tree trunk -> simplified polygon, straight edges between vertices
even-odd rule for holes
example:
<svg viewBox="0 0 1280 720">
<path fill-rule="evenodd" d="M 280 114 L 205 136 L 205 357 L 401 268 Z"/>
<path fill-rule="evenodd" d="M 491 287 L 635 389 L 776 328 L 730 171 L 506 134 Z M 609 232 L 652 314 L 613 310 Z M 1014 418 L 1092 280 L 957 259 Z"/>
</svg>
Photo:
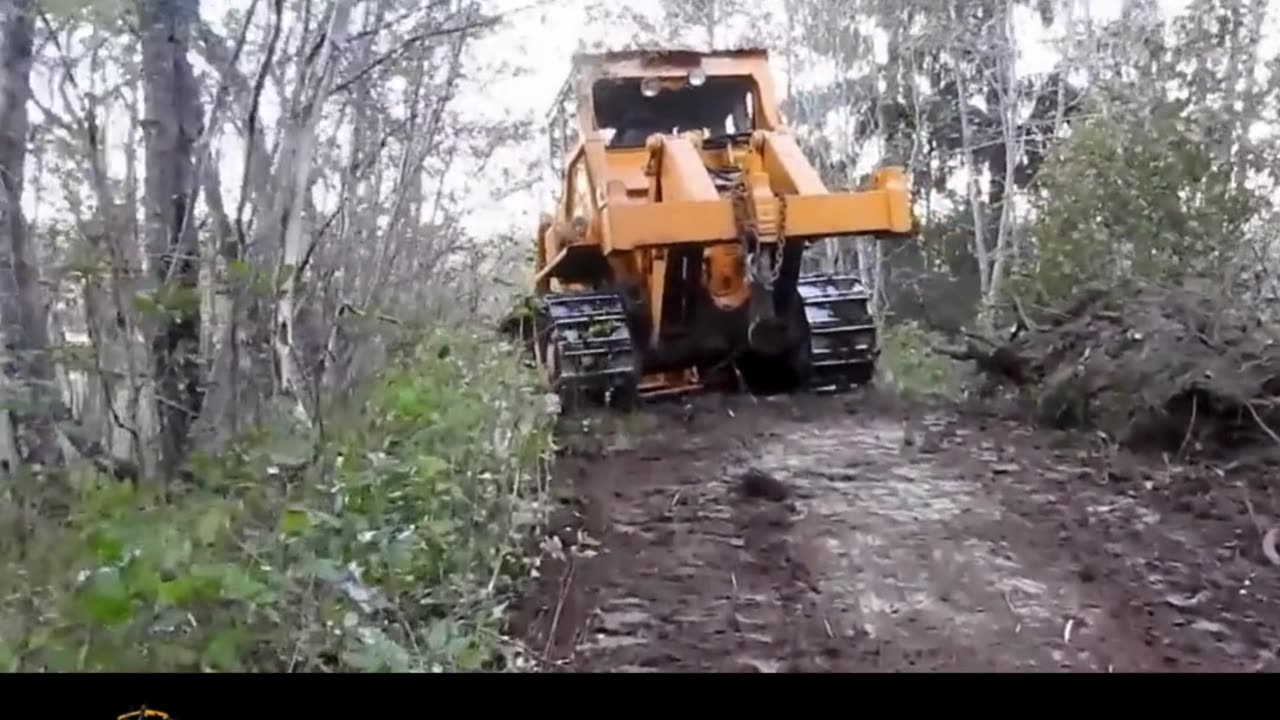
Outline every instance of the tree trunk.
<svg viewBox="0 0 1280 720">
<path fill-rule="evenodd" d="M 189 210 L 199 194 L 193 164 L 193 148 L 202 131 L 198 89 L 187 56 L 192 24 L 198 17 L 198 0 L 141 0 L 142 65 L 146 94 L 144 125 L 146 134 L 145 235 L 157 310 L 151 323 L 161 445 L 161 471 L 170 476 L 178 469 L 185 453 L 189 425 L 199 412 L 201 404 L 199 262 L 195 228 Z"/>
<path fill-rule="evenodd" d="M 1001 180 L 1001 208 L 996 235 L 996 244 L 984 303 L 984 316 L 989 321 L 995 304 L 999 299 L 1006 270 L 1013 235 L 1017 232 L 1015 210 L 1016 192 L 1014 172 L 1022 153 L 1025 135 L 1018 115 L 1019 90 L 1015 61 L 1017 56 L 1016 47 L 1017 40 L 1013 19 L 1013 0 L 1006 0 L 1002 21 L 1004 30 L 997 67 L 1001 70 L 998 82 L 1003 85 L 999 94 L 1004 164 L 1004 176 Z"/>
<path fill-rule="evenodd" d="M 1075 0 L 1061 0 L 1061 10 L 1063 14 L 1064 30 L 1064 40 L 1062 50 L 1062 59 L 1059 66 L 1058 83 L 1056 90 L 1056 105 L 1052 136 L 1055 141 L 1061 137 L 1065 119 L 1066 92 L 1069 74 L 1074 67 L 1077 43 L 1075 32 Z"/>
<path fill-rule="evenodd" d="M 290 122 L 282 142 L 277 174 L 279 199 L 276 207 L 277 227 L 283 228 L 283 250 L 277 276 L 279 291 L 273 328 L 277 367 L 279 367 L 281 390 L 295 400 L 302 415 L 310 420 L 315 408 L 308 410 L 306 402 L 309 387 L 296 351 L 297 337 L 296 333 L 301 291 L 300 275 L 305 271 L 304 263 L 309 256 L 313 240 L 303 230 L 305 194 L 311 183 L 317 125 L 335 75 L 336 49 L 345 41 L 352 2 L 348 0 L 338 0 L 334 4 L 323 40 L 313 64 L 307 63 L 308 76 L 312 67 L 318 68 L 315 82 L 298 108 L 296 121 Z"/>
<path fill-rule="evenodd" d="M 271 2 L 271 22 L 267 44 L 252 80 L 243 76 L 234 64 L 238 48 L 231 48 L 207 26 L 200 25 L 201 47 L 207 62 L 218 70 L 232 100 L 236 125 L 246 138 L 242 158 L 244 166 L 234 215 L 228 217 L 234 240 L 223 250 L 223 259 L 227 267 L 228 298 L 224 322 L 220 330 L 206 394 L 193 434 L 201 447 L 216 451 L 223 439 L 236 435 L 243 426 L 256 424 L 264 419 L 263 407 L 274 391 L 275 381 L 269 328 L 263 320 L 269 300 L 252 291 L 262 273 L 273 266 L 279 251 L 268 227 L 273 216 L 272 159 L 260 115 L 260 103 L 266 80 L 274 65 L 283 28 L 283 0 Z M 248 207 L 257 222 L 252 243 L 245 216 Z M 217 199 L 206 194 L 212 212 L 217 213 Z M 207 179 L 212 183 L 218 179 L 211 174 Z"/>
<path fill-rule="evenodd" d="M 969 115 L 969 98 L 964 77 L 964 69 L 957 60 L 955 71 L 961 135 L 961 151 L 964 161 L 964 168 L 968 176 L 966 180 L 968 197 L 972 213 L 973 229 L 973 248 L 978 267 L 981 296 L 986 296 L 990 285 L 990 269 L 985 234 L 985 217 L 973 149 L 975 145 L 972 126 Z"/>
<path fill-rule="evenodd" d="M 29 400 L 6 414 L 7 436 L 18 442 L 21 456 L 5 458 L 11 466 L 15 460 L 29 460 L 46 466 L 61 462 L 54 414 L 61 404 L 48 351 L 47 315 L 41 298 L 37 265 L 28 241 L 28 233 L 21 206 L 27 145 L 29 84 L 32 61 L 32 0 L 5 0 L 0 3 L 3 66 L 0 70 L 0 331 L 3 335 L 5 374 L 12 389 L 25 386 L 30 390 Z"/>
</svg>

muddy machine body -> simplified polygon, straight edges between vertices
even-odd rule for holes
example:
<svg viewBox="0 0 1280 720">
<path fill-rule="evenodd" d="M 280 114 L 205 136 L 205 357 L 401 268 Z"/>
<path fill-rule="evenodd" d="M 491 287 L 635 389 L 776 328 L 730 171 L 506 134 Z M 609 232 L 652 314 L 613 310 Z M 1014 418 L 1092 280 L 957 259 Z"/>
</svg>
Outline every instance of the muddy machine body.
<svg viewBox="0 0 1280 720">
<path fill-rule="evenodd" d="M 869 293 L 857 277 L 803 273 L 805 251 L 814 240 L 849 235 L 901 236 L 912 230 L 904 171 L 887 167 L 874 172 L 868 187 L 852 192 L 830 192 L 779 118 L 766 52 L 758 49 L 721 52 L 626 52 L 579 55 L 553 116 L 552 153 L 560 181 L 556 212 L 543 217 L 537 232 L 535 289 L 539 307 L 525 337 L 549 383 L 563 396 L 603 393 L 630 398 L 682 392 L 726 381 L 760 392 L 787 392 L 803 388 L 855 386 L 870 381 L 878 353 L 877 330 L 869 311 Z"/>
</svg>

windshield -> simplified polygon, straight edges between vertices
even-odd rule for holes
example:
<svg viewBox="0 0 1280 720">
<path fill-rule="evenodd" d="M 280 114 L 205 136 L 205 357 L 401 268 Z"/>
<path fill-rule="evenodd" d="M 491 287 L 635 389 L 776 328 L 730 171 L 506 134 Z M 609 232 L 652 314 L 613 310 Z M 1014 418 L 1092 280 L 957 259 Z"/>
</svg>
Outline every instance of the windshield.
<svg viewBox="0 0 1280 720">
<path fill-rule="evenodd" d="M 652 97 L 645 97 L 641 91 L 641 79 L 635 78 L 601 80 L 594 84 L 593 92 L 597 129 L 610 138 L 609 147 L 640 147 L 650 134 L 702 130 L 710 137 L 749 132 L 754 129 L 753 81 L 750 77 L 709 77 L 701 87 L 686 86 L 676 90 L 665 90 Z"/>
</svg>

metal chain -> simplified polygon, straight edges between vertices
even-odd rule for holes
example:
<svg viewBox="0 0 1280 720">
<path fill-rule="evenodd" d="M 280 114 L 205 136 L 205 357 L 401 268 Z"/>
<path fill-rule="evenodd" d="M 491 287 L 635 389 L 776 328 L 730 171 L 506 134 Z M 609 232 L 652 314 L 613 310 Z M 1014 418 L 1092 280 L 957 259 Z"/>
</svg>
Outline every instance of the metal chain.
<svg viewBox="0 0 1280 720">
<path fill-rule="evenodd" d="M 746 205 L 747 201 L 747 190 L 744 178 L 744 171 L 739 170 L 739 176 L 735 179 L 731 192 L 735 225 L 746 260 L 746 273 L 748 282 L 754 279 L 754 254 L 751 249 L 750 242 L 751 237 L 756 235 L 757 231 Z"/>
<path fill-rule="evenodd" d="M 747 258 L 747 279 L 752 280 L 755 276 L 755 255 L 750 246 L 751 237 L 759 241 L 759 229 L 747 205 L 748 200 L 747 196 L 748 190 L 745 180 L 745 172 L 740 172 L 731 190 L 735 224 Z M 768 287 L 772 287 L 780 276 L 786 239 L 786 221 L 787 205 L 785 196 L 778 196 L 779 210 L 777 236 L 773 252 L 772 263 L 767 280 Z"/>
<path fill-rule="evenodd" d="M 773 262 L 771 273 L 770 286 L 779 279 L 782 268 L 786 237 L 787 204 L 785 195 L 778 195 L 777 199 L 778 203 L 778 222 L 777 235 L 774 249 Z"/>
</svg>

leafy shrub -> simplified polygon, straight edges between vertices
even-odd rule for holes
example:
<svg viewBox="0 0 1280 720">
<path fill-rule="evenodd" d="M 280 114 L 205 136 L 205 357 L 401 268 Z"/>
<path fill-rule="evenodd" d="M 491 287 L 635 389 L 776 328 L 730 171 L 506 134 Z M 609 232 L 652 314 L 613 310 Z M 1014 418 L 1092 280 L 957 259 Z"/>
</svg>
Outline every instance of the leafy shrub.
<svg viewBox="0 0 1280 720">
<path fill-rule="evenodd" d="M 84 471 L 71 478 L 76 498 L 67 522 L 36 524 L 19 549 L 11 542 L 0 578 L 0 666 L 11 671 L 320 671 L 422 671 L 489 667 L 499 656 L 505 602 L 523 571 L 519 544 L 542 518 L 543 458 L 549 445 L 551 421 L 532 376 L 509 349 L 486 338 L 441 332 L 416 344 L 370 388 L 363 408 L 330 417 L 323 444 L 292 429 L 263 432 L 218 457 L 193 459 L 194 481 L 172 489 L 163 502 L 132 485 Z"/>
<path fill-rule="evenodd" d="M 1140 117 L 1114 117 L 1099 107 L 1055 150 L 1037 176 L 1032 199 L 1034 221 L 1030 228 L 1035 260 L 1018 268 L 1008 287 L 1010 294 L 1038 304 L 1053 305 L 1069 300 L 1086 284 L 1111 285 L 1130 278 L 1173 283 L 1186 276 L 1228 278 L 1226 271 L 1249 243 L 1249 220 L 1265 205 L 1262 195 L 1235 182 L 1230 165 L 1215 158 L 1213 145 L 1204 141 L 1212 135 L 1215 126 L 1174 105 Z"/>
<path fill-rule="evenodd" d="M 941 339 L 915 321 L 903 321 L 884 325 L 881 338 L 882 354 L 880 364 L 882 381 L 904 397 L 915 398 L 938 397 L 954 398 L 959 395 L 961 388 L 960 366 L 950 359 L 935 353 L 930 349 L 931 344 L 941 344 Z"/>
</svg>

